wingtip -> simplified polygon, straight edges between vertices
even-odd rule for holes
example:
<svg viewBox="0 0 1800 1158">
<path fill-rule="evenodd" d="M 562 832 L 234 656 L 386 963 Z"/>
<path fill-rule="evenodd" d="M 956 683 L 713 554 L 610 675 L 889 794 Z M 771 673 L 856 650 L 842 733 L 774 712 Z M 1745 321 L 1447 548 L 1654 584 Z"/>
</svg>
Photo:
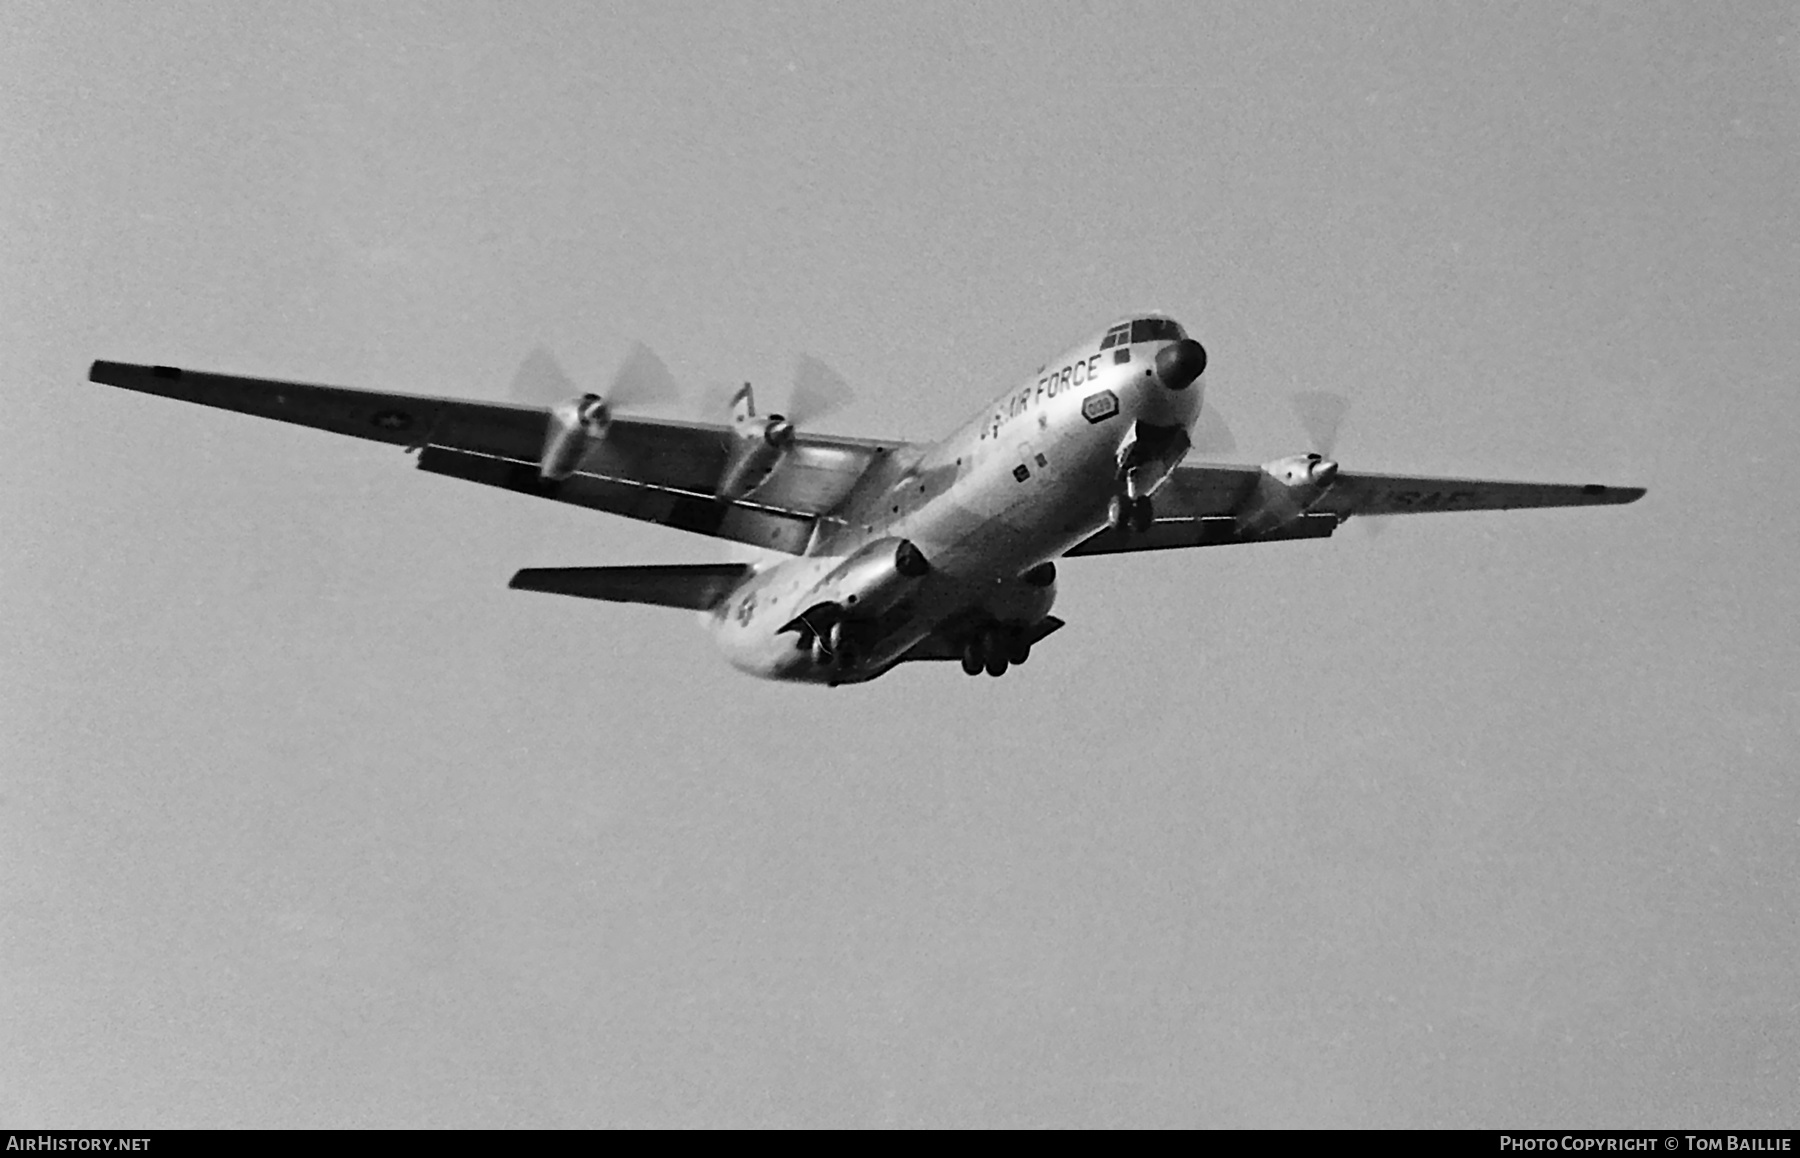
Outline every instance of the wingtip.
<svg viewBox="0 0 1800 1158">
<path fill-rule="evenodd" d="M 181 368 L 164 365 L 150 365 L 118 362 L 106 360 L 95 360 L 90 365 L 87 378 L 93 382 L 131 388 L 140 388 L 136 384 L 147 378 L 179 382 L 184 378 L 185 373 Z"/>
<path fill-rule="evenodd" d="M 1594 502 L 1601 503 L 1627 504 L 1637 501 L 1647 493 L 1647 488 L 1634 487 L 1609 486 L 1601 484 L 1587 484 L 1581 488 L 1585 496 L 1591 496 Z"/>
</svg>

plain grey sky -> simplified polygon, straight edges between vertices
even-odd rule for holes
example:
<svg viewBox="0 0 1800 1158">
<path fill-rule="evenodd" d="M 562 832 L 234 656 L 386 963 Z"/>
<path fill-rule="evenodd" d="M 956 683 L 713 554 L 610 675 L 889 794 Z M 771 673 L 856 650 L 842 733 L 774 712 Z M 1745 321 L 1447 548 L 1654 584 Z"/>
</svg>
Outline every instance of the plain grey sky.
<svg viewBox="0 0 1800 1158">
<path fill-rule="evenodd" d="M 1800 11 L 1794 4 L 621 5 L 8 3 L 0 4 L 0 475 L 0 1121 L 15 1125 L 1793 1125 L 1800 1098 L 1800 558 L 1789 504 L 1800 416 Z M 760 684 L 726 669 L 686 615 L 508 592 L 515 567 L 718 559 L 723 545 L 417 473 L 393 450 L 86 384 L 93 357 L 495 398 L 538 342 L 593 385 L 644 340 L 694 393 L 750 378 L 774 401 L 805 351 L 859 387 L 833 430 L 932 439 L 1070 341 L 1141 305 L 1172 310 L 1211 350 L 1210 390 L 1249 461 L 1305 449 L 1285 399 L 1318 388 L 1353 399 L 1338 451 L 1354 467 L 1651 486 L 1635 507 L 1397 520 L 1380 536 L 1065 564 L 1059 635 L 999 682 L 923 664 L 838 692 Z"/>
</svg>

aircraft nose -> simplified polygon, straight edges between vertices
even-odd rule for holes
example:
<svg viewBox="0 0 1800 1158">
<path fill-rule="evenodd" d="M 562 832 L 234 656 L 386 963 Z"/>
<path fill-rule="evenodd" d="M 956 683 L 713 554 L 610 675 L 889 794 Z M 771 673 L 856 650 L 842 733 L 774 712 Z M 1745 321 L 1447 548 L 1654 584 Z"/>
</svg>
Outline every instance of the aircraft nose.
<svg viewBox="0 0 1800 1158">
<path fill-rule="evenodd" d="M 1167 389 L 1179 391 L 1187 388 L 1206 369 L 1207 355 L 1202 345 L 1193 339 L 1183 339 L 1162 349 L 1155 357 L 1155 366 L 1158 378 Z"/>
</svg>

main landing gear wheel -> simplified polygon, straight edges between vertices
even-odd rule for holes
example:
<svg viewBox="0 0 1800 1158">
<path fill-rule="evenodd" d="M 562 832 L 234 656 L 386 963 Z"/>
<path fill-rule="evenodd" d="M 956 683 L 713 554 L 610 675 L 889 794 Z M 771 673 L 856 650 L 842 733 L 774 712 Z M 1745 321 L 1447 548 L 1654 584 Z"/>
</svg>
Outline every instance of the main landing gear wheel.
<svg viewBox="0 0 1800 1158">
<path fill-rule="evenodd" d="M 990 677 L 999 677 L 1006 672 L 1009 662 L 1007 641 L 1003 632 L 998 627 L 991 627 L 982 632 L 981 645 L 985 661 L 985 669 Z"/>
<path fill-rule="evenodd" d="M 822 666 L 828 666 L 834 671 L 842 671 L 855 667 L 860 660 L 859 640 L 849 625 L 841 620 L 832 625 L 825 635 L 814 640 L 813 659 Z"/>
<path fill-rule="evenodd" d="M 1026 663 L 1032 647 L 1025 630 L 996 624 L 983 629 L 968 640 L 964 645 L 961 656 L 962 670 L 969 676 L 980 675 L 984 670 L 992 677 L 1002 676 L 1010 666 Z"/>
</svg>

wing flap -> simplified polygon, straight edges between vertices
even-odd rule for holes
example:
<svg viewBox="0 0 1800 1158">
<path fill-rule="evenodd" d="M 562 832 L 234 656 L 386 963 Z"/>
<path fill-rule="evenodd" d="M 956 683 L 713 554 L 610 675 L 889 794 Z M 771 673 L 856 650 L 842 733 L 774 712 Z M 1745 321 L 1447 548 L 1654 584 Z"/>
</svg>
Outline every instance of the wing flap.
<svg viewBox="0 0 1800 1158">
<path fill-rule="evenodd" d="M 704 495 L 622 479 L 578 473 L 560 482 L 545 482 L 534 464 L 469 453 L 431 445 L 420 453 L 417 466 L 420 470 L 568 503 L 699 534 L 741 542 L 793 554 L 803 552 L 812 532 L 814 516 L 742 501 L 728 502 Z"/>
<path fill-rule="evenodd" d="M 1329 537 L 1341 522 L 1335 514 L 1309 513 L 1273 532 L 1257 535 L 1243 535 L 1234 519 L 1227 516 L 1204 516 L 1196 518 L 1160 518 L 1145 532 L 1124 532 L 1114 529 L 1103 530 L 1064 554 L 1069 557 L 1235 544 L 1322 538 Z"/>
<path fill-rule="evenodd" d="M 521 569 L 509 582 L 511 588 L 603 600 L 710 611 L 752 573 L 749 564 L 715 564 L 548 568 Z"/>
</svg>

